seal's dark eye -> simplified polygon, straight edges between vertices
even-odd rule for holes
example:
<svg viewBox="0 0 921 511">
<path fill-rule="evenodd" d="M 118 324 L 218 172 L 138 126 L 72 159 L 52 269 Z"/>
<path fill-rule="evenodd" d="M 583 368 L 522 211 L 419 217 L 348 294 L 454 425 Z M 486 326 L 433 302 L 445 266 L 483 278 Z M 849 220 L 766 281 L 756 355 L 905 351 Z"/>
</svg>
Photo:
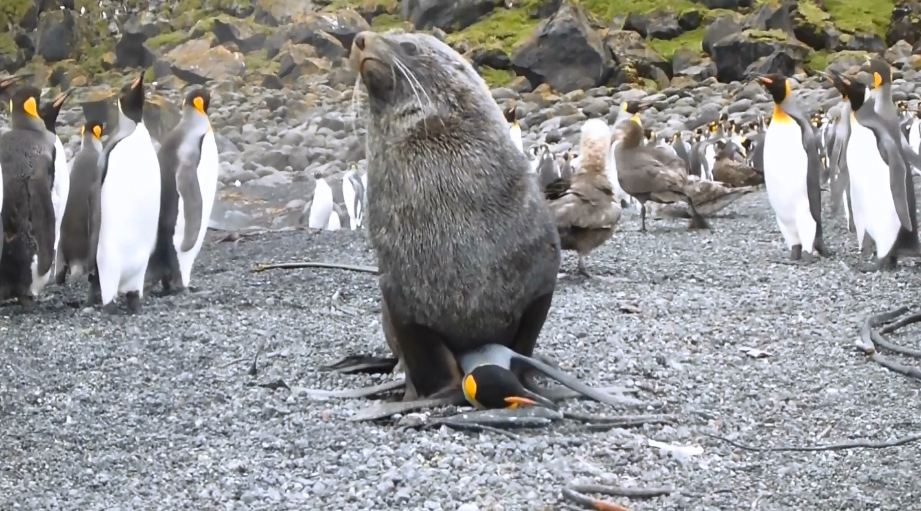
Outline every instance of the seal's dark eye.
<svg viewBox="0 0 921 511">
<path fill-rule="evenodd" d="M 417 53 L 417 48 L 415 44 L 410 42 L 401 42 L 400 44 L 401 48 L 407 55 L 412 56 Z"/>
</svg>

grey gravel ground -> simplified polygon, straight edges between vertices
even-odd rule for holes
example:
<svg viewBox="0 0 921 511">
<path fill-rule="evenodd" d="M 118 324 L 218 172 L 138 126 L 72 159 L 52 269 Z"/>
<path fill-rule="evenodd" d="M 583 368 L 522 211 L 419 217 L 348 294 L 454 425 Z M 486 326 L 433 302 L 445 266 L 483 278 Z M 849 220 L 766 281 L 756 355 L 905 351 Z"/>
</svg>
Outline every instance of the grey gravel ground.
<svg viewBox="0 0 921 511">
<path fill-rule="evenodd" d="M 689 233 L 679 220 L 651 221 L 651 234 L 638 234 L 638 217 L 627 214 L 615 239 L 588 258 L 592 281 L 563 274 L 538 349 L 595 386 L 640 386 L 639 398 L 665 400 L 678 424 L 594 433 L 569 420 L 541 430 L 521 431 L 519 443 L 496 433 L 399 430 L 394 423 L 351 423 L 344 420 L 367 402 L 306 399 L 302 388 L 336 389 L 375 383 L 370 376 L 341 376 L 316 371 L 317 366 L 355 352 L 387 353 L 378 322 L 379 306 L 374 276 L 337 270 L 249 272 L 255 262 L 305 259 L 375 264 L 362 232 L 286 232 L 219 244 L 215 232 L 201 254 L 193 294 L 181 297 L 147 297 L 142 315 L 109 317 L 98 310 L 81 310 L 82 284 L 49 289 L 33 314 L 22 314 L 17 305 L 0 308 L 0 509 L 118 509 L 539 510 L 566 509 L 559 490 L 572 482 L 643 486 L 672 486 L 704 495 L 615 500 L 635 510 L 921 509 L 920 443 L 889 449 L 812 453 L 750 453 L 701 435 L 706 432 L 757 445 L 807 445 L 865 437 L 881 441 L 921 431 L 920 383 L 881 369 L 853 349 L 861 318 L 918 300 L 919 267 L 908 263 L 894 273 L 858 275 L 844 265 L 856 263 L 856 244 L 834 217 L 826 228 L 834 257 L 802 268 L 769 262 L 787 257 L 763 191 L 743 198 L 713 222 L 714 233 Z M 700 444 L 704 454 L 683 460 L 646 445 L 646 438 L 682 445 Z M 638 412 L 585 402 L 568 402 L 566 410 L 614 414 Z M 261 341 L 268 341 L 254 377 L 247 372 Z M 752 359 L 740 351 L 742 345 L 770 352 L 768 358 Z M 291 389 L 270 390 L 256 385 L 282 379 Z M 917 348 L 917 327 L 897 339 Z M 575 258 L 565 254 L 563 272 L 575 269 Z M 638 307 L 638 314 L 621 311 L 624 304 Z"/>
</svg>

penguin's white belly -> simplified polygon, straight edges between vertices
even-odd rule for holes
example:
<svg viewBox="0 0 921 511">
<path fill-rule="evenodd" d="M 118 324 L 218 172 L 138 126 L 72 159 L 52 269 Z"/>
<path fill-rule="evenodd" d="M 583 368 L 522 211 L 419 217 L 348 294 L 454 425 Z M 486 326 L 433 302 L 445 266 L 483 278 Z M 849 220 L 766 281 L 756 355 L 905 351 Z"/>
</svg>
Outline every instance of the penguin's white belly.
<svg viewBox="0 0 921 511">
<path fill-rule="evenodd" d="M 715 164 L 716 153 L 715 144 L 710 143 L 705 149 L 704 154 L 704 161 L 706 165 L 705 169 L 706 171 L 706 175 L 705 177 L 709 180 L 713 180 L 712 170 Z"/>
<path fill-rule="evenodd" d="M 313 201 L 311 205 L 308 224 L 310 228 L 317 229 L 321 229 L 326 228 L 330 220 L 330 217 L 333 210 L 333 200 L 332 191 L 328 184 L 324 181 L 318 180 L 315 190 Z"/>
<path fill-rule="evenodd" d="M 774 211 L 788 248 L 802 244 L 805 251 L 811 252 L 813 243 L 804 243 L 803 238 L 814 239 L 815 222 L 811 215 L 807 190 L 808 156 L 802 144 L 802 131 L 792 119 L 782 124 L 773 122 L 765 135 L 763 159 L 765 182 L 770 203 Z M 804 228 L 808 229 L 811 223 L 812 233 L 800 232 Z"/>
<path fill-rule="evenodd" d="M 513 143 L 518 149 L 519 151 L 524 152 L 523 148 L 523 144 L 520 126 L 514 124 L 509 128 L 509 133 Z"/>
<path fill-rule="evenodd" d="M 118 143 L 110 153 L 108 167 L 101 192 L 101 218 L 97 259 L 103 304 L 108 304 L 120 292 L 138 291 L 143 297 L 143 282 L 149 259 L 155 245 L 158 225 L 161 186 L 158 160 L 146 127 L 139 123 L 134 132 Z"/>
<path fill-rule="evenodd" d="M 59 138 L 56 135 L 55 142 L 55 147 L 56 151 L 54 165 L 54 175 L 52 193 L 52 200 L 55 217 L 54 248 L 56 253 L 60 236 L 60 230 L 63 219 L 64 212 L 69 192 L 70 181 L 69 174 L 69 167 L 67 163 L 63 146 Z"/>
<path fill-rule="evenodd" d="M 895 241 L 901 226 L 891 192 L 889 170 L 878 151 L 875 136 L 872 131 L 859 125 L 855 121 L 852 125 L 852 130 L 847 152 L 848 168 L 850 172 L 851 199 L 856 221 L 857 211 L 861 213 L 863 228 L 877 244 L 877 257 L 882 258 L 888 255 Z"/>
<path fill-rule="evenodd" d="M 193 264 L 202 246 L 213 207 L 215 196 L 219 165 L 219 159 L 213 132 L 209 131 L 202 140 L 200 160 L 197 169 L 198 183 L 202 199 L 201 225 L 197 234 L 196 242 L 190 250 L 185 252 L 181 251 L 185 228 L 184 206 L 183 199 L 179 196 L 177 222 L 174 233 L 173 242 L 176 252 L 183 286 L 188 287 L 191 280 L 191 273 Z"/>
<path fill-rule="evenodd" d="M 620 141 L 615 141 L 610 147 L 606 163 L 606 172 L 609 182 L 611 183 L 615 198 L 620 202 L 625 201 L 629 203 L 633 203 L 634 199 L 624 191 L 619 183 L 618 172 L 614 153 Z M 572 164 L 575 165 L 575 160 Z"/>
<path fill-rule="evenodd" d="M 327 223 L 326 229 L 332 231 L 339 230 L 341 227 L 341 222 L 339 216 L 337 212 L 333 211 L 329 218 L 328 225 Z"/>
<path fill-rule="evenodd" d="M 918 147 L 921 146 L 921 119 L 916 119 L 912 121 L 909 132 L 909 142 L 911 149 L 917 152 L 921 151 L 921 148 Z"/>
<path fill-rule="evenodd" d="M 355 202 L 355 191 L 351 181 L 348 176 L 344 176 L 342 182 L 344 200 L 346 208 L 350 221 L 350 227 L 353 231 L 358 227 L 359 211 L 356 211 L 357 208 Z"/>
</svg>

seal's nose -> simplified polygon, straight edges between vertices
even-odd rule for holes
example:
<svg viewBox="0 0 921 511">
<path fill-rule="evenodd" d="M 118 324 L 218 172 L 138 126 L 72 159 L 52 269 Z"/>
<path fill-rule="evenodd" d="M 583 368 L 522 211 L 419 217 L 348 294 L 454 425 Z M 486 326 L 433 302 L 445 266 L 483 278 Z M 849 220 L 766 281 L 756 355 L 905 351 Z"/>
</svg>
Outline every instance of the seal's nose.
<svg viewBox="0 0 921 511">
<path fill-rule="evenodd" d="M 364 33 L 360 33 L 355 36 L 354 43 L 354 45 L 361 51 L 363 51 L 365 47 L 365 35 Z"/>
</svg>

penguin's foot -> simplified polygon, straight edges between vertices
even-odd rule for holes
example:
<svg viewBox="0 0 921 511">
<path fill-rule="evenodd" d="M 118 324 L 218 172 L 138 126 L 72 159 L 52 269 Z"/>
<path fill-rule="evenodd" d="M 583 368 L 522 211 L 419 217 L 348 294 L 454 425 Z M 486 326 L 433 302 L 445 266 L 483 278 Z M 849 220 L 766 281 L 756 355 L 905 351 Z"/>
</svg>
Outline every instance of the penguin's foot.
<svg viewBox="0 0 921 511">
<path fill-rule="evenodd" d="M 67 267 L 65 266 L 55 275 L 55 284 L 59 286 L 63 286 L 65 284 L 67 271 Z"/>
<path fill-rule="evenodd" d="M 897 262 L 897 258 L 891 255 L 884 258 L 878 260 L 876 267 L 876 271 L 880 272 L 889 271 L 895 271 L 898 265 Z"/>
<path fill-rule="evenodd" d="M 802 244 L 798 244 L 791 247 L 790 258 L 791 261 L 797 261 L 801 260 L 802 256 Z"/>
<path fill-rule="evenodd" d="M 814 244 L 814 250 L 818 255 L 826 258 L 831 256 L 832 254 L 825 245 L 823 240 L 817 240 Z"/>
<path fill-rule="evenodd" d="M 103 307 L 104 312 L 105 312 L 110 315 L 116 315 L 118 312 L 118 308 L 115 299 L 107 304 L 106 303 Z"/>
<path fill-rule="evenodd" d="M 127 304 L 129 311 L 133 314 L 139 313 L 141 309 L 141 302 L 139 292 L 134 291 L 126 293 Z"/>
</svg>

